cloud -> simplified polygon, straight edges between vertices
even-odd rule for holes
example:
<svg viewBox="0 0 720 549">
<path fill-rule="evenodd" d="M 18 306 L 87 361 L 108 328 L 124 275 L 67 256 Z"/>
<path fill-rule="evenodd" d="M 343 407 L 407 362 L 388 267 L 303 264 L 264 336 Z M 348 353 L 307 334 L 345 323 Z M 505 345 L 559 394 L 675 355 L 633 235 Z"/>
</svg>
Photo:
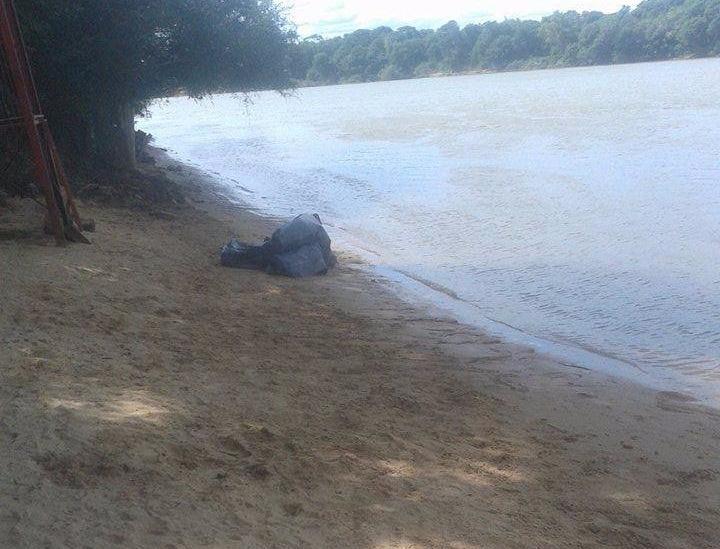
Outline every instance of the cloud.
<svg viewBox="0 0 720 549">
<path fill-rule="evenodd" d="M 593 10 L 613 12 L 628 4 L 627 0 L 447 0 L 441 2 L 424 0 L 281 0 L 288 9 L 288 16 L 297 24 L 299 33 L 303 36 L 317 33 L 326 36 L 333 36 L 353 31 L 359 28 L 372 28 L 383 25 L 395 27 L 405 25 L 427 28 L 436 28 L 453 18 L 461 24 L 518 17 L 536 19 L 556 11 L 576 10 L 581 11 Z"/>
</svg>

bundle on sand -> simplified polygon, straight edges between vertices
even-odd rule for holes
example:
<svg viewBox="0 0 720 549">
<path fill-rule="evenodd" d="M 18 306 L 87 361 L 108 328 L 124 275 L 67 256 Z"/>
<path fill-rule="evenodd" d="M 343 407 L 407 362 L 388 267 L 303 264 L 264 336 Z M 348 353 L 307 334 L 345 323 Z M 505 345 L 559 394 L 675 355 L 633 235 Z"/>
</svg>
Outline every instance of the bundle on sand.
<svg viewBox="0 0 720 549">
<path fill-rule="evenodd" d="M 330 268 L 334 267 L 337 261 L 331 249 L 331 240 L 317 214 L 303 214 L 279 228 L 263 245 L 252 245 L 232 239 L 221 251 L 221 264 L 227 267 L 260 270 L 275 274 L 298 278 L 326 274 Z"/>
</svg>

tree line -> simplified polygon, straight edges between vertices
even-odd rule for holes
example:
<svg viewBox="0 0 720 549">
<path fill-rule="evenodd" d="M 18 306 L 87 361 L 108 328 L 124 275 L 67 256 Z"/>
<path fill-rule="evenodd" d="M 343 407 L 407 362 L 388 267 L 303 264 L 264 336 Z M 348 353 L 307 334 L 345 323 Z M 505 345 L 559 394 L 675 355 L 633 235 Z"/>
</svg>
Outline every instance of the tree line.
<svg viewBox="0 0 720 549">
<path fill-rule="evenodd" d="M 308 84 L 328 84 L 400 79 L 457 73 L 608 64 L 720 55 L 720 0 L 645 0 L 634 9 L 626 7 L 615 13 L 587 12 L 558 12 L 539 21 L 514 19 L 466 25 L 462 28 L 453 20 L 436 30 L 421 30 L 408 26 L 395 29 L 380 27 L 373 30 L 359 30 L 341 37 L 326 39 L 316 35 L 299 42 L 292 52 L 291 74 L 296 80 Z"/>
</svg>

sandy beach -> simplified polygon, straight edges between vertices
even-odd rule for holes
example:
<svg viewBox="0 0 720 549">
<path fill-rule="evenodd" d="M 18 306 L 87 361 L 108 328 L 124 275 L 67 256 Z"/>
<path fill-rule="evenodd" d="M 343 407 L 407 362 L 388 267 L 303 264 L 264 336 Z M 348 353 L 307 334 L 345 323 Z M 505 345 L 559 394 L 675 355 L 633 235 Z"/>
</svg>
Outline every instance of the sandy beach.
<svg viewBox="0 0 720 549">
<path fill-rule="evenodd" d="M 278 223 L 223 201 L 205 175 L 171 162 L 171 172 L 185 190 L 189 206 L 169 211 L 138 211 L 81 204 L 82 213 L 98 222 L 92 245 L 57 248 L 41 233 L 33 203 L 0 209 L 0 544 L 4 547 L 350 547 L 367 548 L 720 547 L 720 412 L 678 392 L 654 390 L 544 357 L 398 300 L 382 281 L 358 270 L 354 257 L 340 253 L 340 267 L 325 278 L 293 280 L 219 267 L 218 248 L 232 236 L 257 242 Z"/>
</svg>

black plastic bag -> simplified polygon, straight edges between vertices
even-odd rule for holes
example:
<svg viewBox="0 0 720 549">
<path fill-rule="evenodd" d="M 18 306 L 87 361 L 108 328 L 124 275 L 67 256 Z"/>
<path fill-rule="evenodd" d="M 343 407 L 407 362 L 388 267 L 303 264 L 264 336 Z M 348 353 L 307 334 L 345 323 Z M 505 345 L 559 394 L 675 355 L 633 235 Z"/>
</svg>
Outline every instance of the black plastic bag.
<svg viewBox="0 0 720 549">
<path fill-rule="evenodd" d="M 315 242 L 301 247 L 294 251 L 272 256 L 268 272 L 296 278 L 300 278 L 326 274 L 330 267 L 325 260 L 321 246 Z"/>
<path fill-rule="evenodd" d="M 224 266 L 237 268 L 266 270 L 271 273 L 298 278 L 323 274 L 336 265 L 337 260 L 331 249 L 331 240 L 317 214 L 302 214 L 278 229 L 268 241 L 260 247 L 233 240 L 224 247 L 221 253 L 221 261 Z"/>
<path fill-rule="evenodd" d="M 232 240 L 221 250 L 221 264 L 226 267 L 247 269 L 260 270 L 266 269 L 269 263 L 269 254 L 265 246 L 256 246 L 244 243 L 237 240 Z"/>
</svg>

